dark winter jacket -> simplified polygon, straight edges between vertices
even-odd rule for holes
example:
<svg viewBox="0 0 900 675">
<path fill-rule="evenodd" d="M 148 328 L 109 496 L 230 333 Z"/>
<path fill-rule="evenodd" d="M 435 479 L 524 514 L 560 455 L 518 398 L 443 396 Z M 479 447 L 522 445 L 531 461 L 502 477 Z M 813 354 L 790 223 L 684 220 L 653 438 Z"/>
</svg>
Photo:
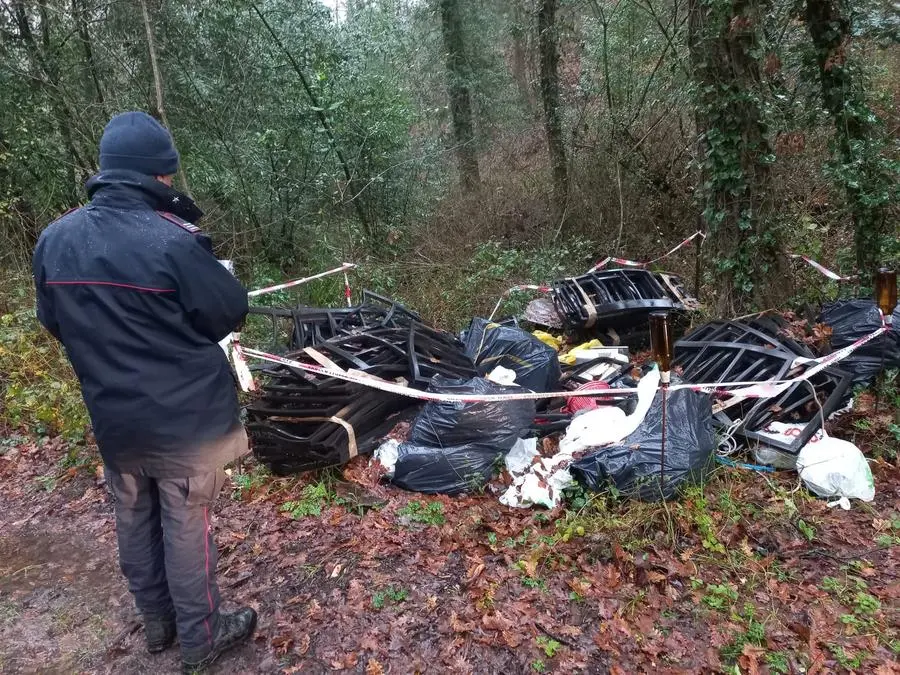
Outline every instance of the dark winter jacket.
<svg viewBox="0 0 900 675">
<path fill-rule="evenodd" d="M 209 241 L 196 227 L 171 213 L 200 213 L 188 198 L 151 177 L 128 171 L 103 171 L 86 184 L 91 203 L 66 214 L 47 227 L 38 240 L 33 260 L 38 319 L 64 346 L 79 379 L 103 460 L 119 473 L 140 473 L 162 477 L 184 477 L 198 474 L 235 458 L 215 456 L 216 441 L 239 426 L 239 407 L 230 366 L 218 342 L 237 327 L 248 310 L 247 290 L 213 257 Z"/>
</svg>

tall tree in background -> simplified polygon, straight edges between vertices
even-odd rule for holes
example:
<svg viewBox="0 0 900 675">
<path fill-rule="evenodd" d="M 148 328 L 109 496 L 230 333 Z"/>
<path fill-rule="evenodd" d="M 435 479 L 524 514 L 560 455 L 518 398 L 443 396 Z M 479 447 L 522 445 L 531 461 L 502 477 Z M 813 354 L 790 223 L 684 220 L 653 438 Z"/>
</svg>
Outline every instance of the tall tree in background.
<svg viewBox="0 0 900 675">
<path fill-rule="evenodd" d="M 854 222 L 856 257 L 859 270 L 865 274 L 872 272 L 880 262 L 882 238 L 888 234 L 888 212 L 892 199 L 896 197 L 896 170 L 882 157 L 878 126 L 880 121 L 867 103 L 860 70 L 853 62 L 851 54 L 852 28 L 849 3 L 838 0 L 807 0 L 805 18 L 816 56 L 824 106 L 834 120 L 834 150 L 838 164 L 833 172 L 845 191 Z"/>
<path fill-rule="evenodd" d="M 251 3 L 251 7 L 263 23 L 274 41 L 287 58 L 302 84 L 304 90 L 312 105 L 317 117 L 342 168 L 346 182 L 345 189 L 350 189 L 354 188 L 353 174 L 346 158 L 339 146 L 330 121 L 321 102 L 312 88 L 308 78 L 297 61 L 282 41 L 255 3 Z M 357 193 L 351 200 L 364 231 L 374 242 L 375 236 L 362 204 L 361 193 Z"/>
<path fill-rule="evenodd" d="M 510 7 L 511 13 L 509 31 L 511 41 L 510 70 L 520 97 L 522 105 L 529 116 L 534 114 L 535 108 L 534 93 L 528 75 L 528 54 L 526 45 L 528 18 L 520 0 L 513 0 Z"/>
<path fill-rule="evenodd" d="M 149 56 L 154 82 L 156 97 L 156 109 L 158 117 L 166 128 L 172 133 L 165 110 L 162 77 L 160 72 L 152 25 L 147 5 L 146 0 L 140 0 L 143 20 L 146 36 Z M 177 172 L 182 191 L 190 197 L 190 194 L 183 165 L 180 161 Z"/>
<path fill-rule="evenodd" d="M 703 215 L 714 252 L 718 278 L 722 279 L 716 304 L 720 314 L 724 316 L 773 299 L 760 294 L 774 287 L 765 281 L 779 264 L 778 238 L 770 220 L 770 165 L 773 159 L 763 97 L 762 70 L 764 21 L 767 13 L 767 0 L 691 0 L 689 27 L 689 47 L 697 87 L 696 122 L 701 141 L 701 198 L 703 202 Z"/>
<path fill-rule="evenodd" d="M 538 17 L 537 21 L 540 59 L 540 85 L 545 127 L 553 177 L 554 199 L 560 211 L 564 209 L 568 193 L 568 177 L 565 146 L 560 116 L 559 78 L 558 69 L 559 56 L 556 23 L 557 0 L 539 0 Z"/>
<path fill-rule="evenodd" d="M 742 305 L 777 303 L 768 291 L 784 288 L 777 250 L 792 249 L 842 264 L 849 252 L 844 229 L 854 216 L 858 253 L 877 255 L 873 232 L 886 242 L 885 214 L 896 191 L 896 155 L 890 152 L 890 108 L 877 108 L 878 95 L 897 97 L 897 78 L 866 76 L 889 71 L 894 56 L 877 39 L 893 20 L 885 0 L 859 0 L 849 12 L 847 0 L 801 0 L 809 23 L 797 21 L 797 4 L 786 0 L 505 0 L 489 3 L 466 0 L 352 0 L 338 18 L 323 2 L 282 0 L 165 2 L 158 0 L 8 0 L 0 8 L 0 263 L 25 261 L 40 228 L 83 198 L 82 183 L 95 169 L 96 144 L 107 116 L 118 110 L 156 108 L 155 79 L 164 91 L 167 122 L 175 129 L 192 190 L 222 251 L 261 280 L 359 254 L 392 261 L 389 290 L 422 285 L 408 256 L 459 264 L 490 243 L 536 250 L 564 204 L 566 234 L 579 244 L 555 240 L 553 249 L 577 268 L 588 259 L 587 248 L 634 256 L 694 232 L 700 202 L 706 220 L 710 287 L 725 314 Z M 531 278 L 556 276 L 541 251 L 539 267 L 498 266 Z M 844 189 L 846 208 L 822 208 L 835 183 Z M 478 201 L 446 186 L 456 182 L 478 188 Z M 148 53 L 148 22 L 156 53 L 157 79 Z M 597 228 L 601 219 L 622 229 L 620 248 L 611 227 Z M 461 241 L 449 242 L 448 229 L 463 224 Z M 778 222 L 807 222 L 810 227 L 778 228 Z"/>
<path fill-rule="evenodd" d="M 83 75 L 85 95 L 87 99 L 93 99 L 101 118 L 106 118 L 108 114 L 105 107 L 105 99 L 101 82 L 101 78 L 94 53 L 92 38 L 88 27 L 89 11 L 85 0 L 72 0 L 72 9 L 73 19 L 76 25 L 78 36 L 84 59 Z"/>
<path fill-rule="evenodd" d="M 29 85 L 45 97 L 68 155 L 64 164 L 67 175 L 67 193 L 65 199 L 65 205 L 73 206 L 78 204 L 77 187 L 78 183 L 96 170 L 91 151 L 86 149 L 76 134 L 80 127 L 80 118 L 71 104 L 60 75 L 59 63 L 51 50 L 53 44 L 51 18 L 46 3 L 37 6 L 37 36 L 31 26 L 33 10 L 25 1 L 15 0 L 5 6 L 13 17 L 17 32 L 15 38 L 24 48 L 27 58 L 29 74 Z"/>
<path fill-rule="evenodd" d="M 439 0 L 443 42 L 446 58 L 448 89 L 461 182 L 465 188 L 472 189 L 480 182 L 478 162 L 476 153 L 471 95 L 468 79 L 470 75 L 465 56 L 465 42 L 459 4 L 460 0 Z"/>
</svg>

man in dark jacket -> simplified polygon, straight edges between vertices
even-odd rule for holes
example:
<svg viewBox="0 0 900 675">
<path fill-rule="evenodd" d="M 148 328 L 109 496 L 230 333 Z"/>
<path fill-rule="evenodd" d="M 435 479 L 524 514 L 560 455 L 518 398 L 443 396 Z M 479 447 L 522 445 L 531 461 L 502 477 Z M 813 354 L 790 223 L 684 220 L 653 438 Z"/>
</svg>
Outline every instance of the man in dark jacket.
<svg viewBox="0 0 900 675">
<path fill-rule="evenodd" d="M 38 319 L 63 345 L 79 379 L 105 468 L 105 477 L 115 496 L 120 565 L 144 620 L 148 649 L 154 653 L 170 647 L 178 634 L 185 671 L 203 670 L 223 651 L 253 634 L 257 614 L 248 607 L 231 614 L 219 613 L 219 593 L 215 578 L 217 556 L 208 513 L 224 481 L 223 465 L 247 453 L 247 438 L 241 423 L 233 377 L 225 353 L 217 343 L 238 327 L 248 310 L 247 290 L 215 259 L 208 239 L 190 222 L 202 214 L 189 198 L 170 187 L 180 159 L 167 130 L 143 112 L 120 113 L 108 123 L 100 143 L 100 172 L 86 183 L 90 204 L 66 213 L 42 232 L 33 257 Z"/>
</svg>

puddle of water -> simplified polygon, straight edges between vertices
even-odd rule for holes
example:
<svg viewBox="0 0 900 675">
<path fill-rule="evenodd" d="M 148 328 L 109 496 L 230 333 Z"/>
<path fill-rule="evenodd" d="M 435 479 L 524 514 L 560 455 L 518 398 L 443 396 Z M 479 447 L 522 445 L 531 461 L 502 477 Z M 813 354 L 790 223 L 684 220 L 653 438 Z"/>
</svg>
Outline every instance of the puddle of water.
<svg viewBox="0 0 900 675">
<path fill-rule="evenodd" d="M 0 594 L 19 590 L 32 590 L 37 587 L 61 582 L 69 586 L 102 588 L 118 582 L 107 559 L 116 552 L 105 551 L 93 553 L 82 541 L 76 540 L 70 532 L 47 533 L 38 531 L 33 526 L 14 533 L 8 532 L 0 536 Z M 95 543 L 96 546 L 107 547 L 106 543 Z"/>
</svg>

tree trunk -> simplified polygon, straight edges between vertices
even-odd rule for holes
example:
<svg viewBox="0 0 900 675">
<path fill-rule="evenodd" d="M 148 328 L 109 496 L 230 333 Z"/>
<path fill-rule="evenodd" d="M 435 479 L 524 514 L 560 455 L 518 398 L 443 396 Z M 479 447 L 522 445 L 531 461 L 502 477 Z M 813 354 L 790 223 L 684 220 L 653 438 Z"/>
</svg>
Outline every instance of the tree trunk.
<svg viewBox="0 0 900 675">
<path fill-rule="evenodd" d="M 533 117 L 535 113 L 535 106 L 534 93 L 528 77 L 527 54 L 525 39 L 525 24 L 528 16 L 522 11 L 521 2 L 514 0 L 512 8 L 513 16 L 510 29 L 511 45 L 511 74 L 518 90 L 521 101 L 529 117 Z"/>
<path fill-rule="evenodd" d="M 556 25 L 557 0 L 540 0 L 538 15 L 538 30 L 540 62 L 540 85 L 545 127 L 553 175 L 554 191 L 554 200 L 560 212 L 564 209 L 568 194 L 568 181 L 566 156 L 560 114 L 558 63 L 559 59 Z"/>
<path fill-rule="evenodd" d="M 105 102 L 99 74 L 93 52 L 92 43 L 87 23 L 85 0 L 72 0 L 72 12 L 77 28 L 85 62 L 85 91 L 88 98 L 94 98 L 103 116 L 107 115 L 105 108 Z"/>
<path fill-rule="evenodd" d="M 66 182 L 66 193 L 62 200 L 61 206 L 73 207 L 78 205 L 78 189 L 80 180 L 91 174 L 95 168 L 92 161 L 80 152 L 72 133 L 76 118 L 64 95 L 64 90 L 59 79 L 57 64 L 49 57 L 50 33 L 49 15 L 45 4 L 39 7 L 41 38 L 41 44 L 39 44 L 32 29 L 25 4 L 20 0 L 15 0 L 12 4 L 18 35 L 24 46 L 29 59 L 29 65 L 36 87 L 41 87 L 47 96 L 49 107 L 64 145 L 68 151 L 69 159 L 65 164 L 67 173 Z M 76 169 L 81 175 L 76 175 Z"/>
<path fill-rule="evenodd" d="M 22 183 L 13 173 L 8 162 L 0 162 L 0 197 L 4 202 L 4 213 L 0 220 L 0 230 L 5 242 L 4 250 L 0 253 L 0 262 L 11 261 L 16 258 L 25 258 L 33 252 L 43 225 L 36 216 L 21 187 Z M 10 153 L 10 148 L 0 129 L 0 156 Z M 44 178 L 25 165 L 24 170 L 36 184 Z"/>
<path fill-rule="evenodd" d="M 717 311 L 723 317 L 759 305 L 780 302 L 780 284 L 772 284 L 772 278 L 783 266 L 777 231 L 772 228 L 769 195 L 771 150 L 764 110 L 759 34 L 765 29 L 760 24 L 766 15 L 766 0 L 735 0 L 730 3 L 707 3 L 700 0 L 690 0 L 689 47 L 698 92 L 695 117 L 700 141 L 698 151 L 701 159 L 703 214 L 717 268 Z"/>
<path fill-rule="evenodd" d="M 163 93 L 163 84 L 158 62 L 153 32 L 146 0 L 140 0 L 149 53 L 150 62 L 153 75 L 156 95 L 156 103 L 158 115 L 164 126 L 172 133 L 165 111 Z M 187 182 L 182 162 L 179 162 L 177 173 L 182 190 L 186 195 L 191 196 Z"/>
<path fill-rule="evenodd" d="M 875 271 L 879 261 L 881 240 L 887 223 L 886 210 L 882 202 L 871 199 L 870 193 L 877 192 L 880 171 L 872 164 L 877 162 L 878 150 L 869 144 L 876 134 L 871 121 L 875 116 L 866 104 L 861 82 L 855 77 L 848 58 L 852 36 L 851 20 L 843 10 L 841 0 L 806 0 L 806 22 L 816 54 L 824 106 L 833 118 L 835 129 L 835 148 L 838 160 L 855 174 L 842 180 L 854 223 L 856 253 L 858 268 L 864 275 Z"/>
<path fill-rule="evenodd" d="M 446 64 L 448 88 L 456 148 L 459 164 L 461 184 L 467 189 L 473 189 L 479 184 L 480 180 L 475 144 L 471 96 L 468 80 L 469 75 L 464 50 L 464 36 L 459 7 L 459 0 L 439 0 L 443 41 L 446 54 Z"/>
</svg>

